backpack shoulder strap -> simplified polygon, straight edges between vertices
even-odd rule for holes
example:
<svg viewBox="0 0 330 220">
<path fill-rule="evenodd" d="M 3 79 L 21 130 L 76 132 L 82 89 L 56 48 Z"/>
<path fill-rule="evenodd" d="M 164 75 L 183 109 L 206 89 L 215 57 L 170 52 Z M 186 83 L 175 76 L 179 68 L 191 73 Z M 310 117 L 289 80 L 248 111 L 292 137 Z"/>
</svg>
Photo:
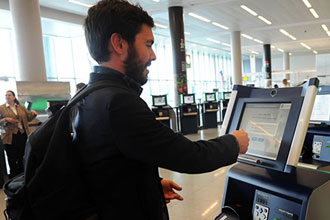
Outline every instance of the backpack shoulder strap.
<svg viewBox="0 0 330 220">
<path fill-rule="evenodd" d="M 88 95 L 94 91 L 104 88 L 109 87 L 115 87 L 124 89 L 128 89 L 126 87 L 110 80 L 101 80 L 103 81 L 98 81 L 94 83 L 86 85 L 72 98 L 70 100 L 66 106 L 66 107 L 64 108 L 69 109 L 84 98 Z"/>
</svg>

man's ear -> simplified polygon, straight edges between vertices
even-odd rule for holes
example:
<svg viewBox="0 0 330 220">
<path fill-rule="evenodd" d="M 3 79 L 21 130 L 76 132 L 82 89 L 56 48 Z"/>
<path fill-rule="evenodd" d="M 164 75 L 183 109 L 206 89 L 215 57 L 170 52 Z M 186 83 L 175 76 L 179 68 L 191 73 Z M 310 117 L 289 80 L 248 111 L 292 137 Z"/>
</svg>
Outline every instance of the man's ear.
<svg viewBox="0 0 330 220">
<path fill-rule="evenodd" d="M 117 54 L 121 55 L 125 53 L 126 53 L 127 42 L 122 38 L 120 34 L 117 33 L 113 33 L 110 39 L 110 45 L 108 46 L 111 46 L 113 52 L 117 53 Z"/>
</svg>

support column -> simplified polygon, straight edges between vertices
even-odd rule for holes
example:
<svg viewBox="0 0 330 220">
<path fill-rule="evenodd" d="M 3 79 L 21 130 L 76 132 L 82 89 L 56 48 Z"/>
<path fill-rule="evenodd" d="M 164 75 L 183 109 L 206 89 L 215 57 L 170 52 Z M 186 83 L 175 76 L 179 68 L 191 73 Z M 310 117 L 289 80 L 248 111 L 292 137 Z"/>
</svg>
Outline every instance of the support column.
<svg viewBox="0 0 330 220">
<path fill-rule="evenodd" d="M 284 52 L 283 55 L 283 69 L 286 70 L 290 70 L 290 59 L 289 52 Z M 290 73 L 285 73 L 283 77 L 286 78 L 289 82 L 290 80 Z"/>
<path fill-rule="evenodd" d="M 264 52 L 263 61 L 265 76 L 265 87 L 267 88 L 271 88 L 272 86 L 272 80 L 271 63 L 271 48 L 270 44 L 264 44 L 263 46 Z"/>
<path fill-rule="evenodd" d="M 11 12 L 15 35 L 17 52 L 17 56 L 19 68 L 19 74 L 17 77 L 17 81 L 47 81 L 42 37 L 39 0 L 10 0 L 9 3 Z"/>
<path fill-rule="evenodd" d="M 169 20 L 171 37 L 172 47 L 173 60 L 173 64 L 175 87 L 175 105 L 179 107 L 180 101 L 180 94 L 187 93 L 187 85 L 186 62 L 185 43 L 184 34 L 183 11 L 183 7 L 179 6 L 173 6 L 169 8 Z"/>
<path fill-rule="evenodd" d="M 233 78 L 233 84 L 243 85 L 242 84 L 242 61 L 241 46 L 240 31 L 233 31 L 231 34 L 231 58 L 232 62 Z"/>
</svg>

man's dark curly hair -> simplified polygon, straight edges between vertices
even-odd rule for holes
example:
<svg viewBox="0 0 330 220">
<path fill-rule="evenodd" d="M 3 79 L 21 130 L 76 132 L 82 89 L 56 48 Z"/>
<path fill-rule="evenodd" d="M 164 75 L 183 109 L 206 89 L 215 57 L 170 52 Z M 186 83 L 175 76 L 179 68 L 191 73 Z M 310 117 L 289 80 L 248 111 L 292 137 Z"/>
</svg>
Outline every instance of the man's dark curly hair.
<svg viewBox="0 0 330 220">
<path fill-rule="evenodd" d="M 130 44 L 134 43 L 136 35 L 140 32 L 142 24 L 145 24 L 151 27 L 154 27 L 154 23 L 152 17 L 138 5 L 133 5 L 125 0 L 102 0 L 90 8 L 84 23 L 85 35 L 88 48 L 91 55 L 98 63 L 104 62 L 110 60 L 110 52 L 108 49 L 108 44 L 113 33 L 117 33 Z"/>
</svg>

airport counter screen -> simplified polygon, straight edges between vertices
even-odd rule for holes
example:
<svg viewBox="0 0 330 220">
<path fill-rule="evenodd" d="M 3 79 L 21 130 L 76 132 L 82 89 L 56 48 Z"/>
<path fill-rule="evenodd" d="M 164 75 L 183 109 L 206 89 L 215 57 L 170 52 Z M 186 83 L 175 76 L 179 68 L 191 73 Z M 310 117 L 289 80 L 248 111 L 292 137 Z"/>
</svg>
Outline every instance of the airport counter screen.
<svg viewBox="0 0 330 220">
<path fill-rule="evenodd" d="M 216 93 L 207 93 L 206 96 L 206 101 L 216 101 L 215 94 Z"/>
<path fill-rule="evenodd" d="M 239 128 L 239 129 L 243 129 L 247 132 L 250 139 L 250 142 L 248 150 L 246 154 L 252 155 L 272 160 L 276 160 L 279 150 L 288 118 L 289 113 L 291 108 L 291 103 L 246 103 Z"/>
<path fill-rule="evenodd" d="M 194 100 L 194 95 L 184 95 L 183 98 L 183 103 L 186 104 L 191 104 L 195 103 Z"/>
<path fill-rule="evenodd" d="M 313 108 L 312 114 L 310 120 L 315 121 L 330 121 L 330 95 L 317 95 L 315 99 L 315 102 Z"/>
</svg>

